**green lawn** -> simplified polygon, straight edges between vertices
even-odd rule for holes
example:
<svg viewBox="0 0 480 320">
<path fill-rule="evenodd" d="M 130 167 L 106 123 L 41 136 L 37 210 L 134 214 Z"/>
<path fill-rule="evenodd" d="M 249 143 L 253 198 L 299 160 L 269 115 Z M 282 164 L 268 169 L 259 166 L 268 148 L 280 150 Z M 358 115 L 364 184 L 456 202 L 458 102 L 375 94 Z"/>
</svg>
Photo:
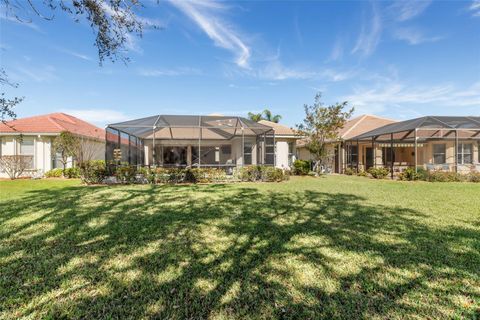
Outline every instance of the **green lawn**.
<svg viewBox="0 0 480 320">
<path fill-rule="evenodd" d="M 0 318 L 80 318 L 263 319 L 267 318 L 298 319 L 341 318 L 345 319 L 480 318 L 480 184 L 373 181 L 366 178 L 334 176 L 326 178 L 294 178 L 284 183 L 249 183 L 226 185 L 86 187 L 74 180 L 0 181 Z"/>
</svg>

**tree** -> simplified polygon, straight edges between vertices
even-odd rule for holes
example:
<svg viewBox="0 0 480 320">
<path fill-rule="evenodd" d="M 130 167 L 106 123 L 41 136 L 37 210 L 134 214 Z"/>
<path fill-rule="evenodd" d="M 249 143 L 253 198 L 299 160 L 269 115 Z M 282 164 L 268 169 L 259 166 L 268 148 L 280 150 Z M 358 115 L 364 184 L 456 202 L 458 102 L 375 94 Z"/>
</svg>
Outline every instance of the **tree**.
<svg viewBox="0 0 480 320">
<path fill-rule="evenodd" d="M 266 109 L 263 111 L 264 117 L 265 115 L 264 119 L 272 122 L 277 123 L 281 120 L 282 116 L 280 115 L 275 115 L 273 116 L 271 111 L 268 109 Z"/>
<path fill-rule="evenodd" d="M 6 125 L 7 119 L 15 119 L 16 115 L 13 109 L 18 104 L 23 100 L 23 98 L 15 97 L 11 99 L 6 97 L 5 96 L 5 92 L 0 92 L 0 121 Z M 10 81 L 4 69 L 0 69 L 0 84 L 2 87 L 9 86 L 16 88 L 18 87 L 18 84 Z"/>
<path fill-rule="evenodd" d="M 103 152 L 104 148 L 104 143 L 99 142 L 89 138 L 83 137 L 78 137 L 77 140 L 78 141 L 74 156 L 76 160 L 79 164 L 90 161 L 96 158 L 99 154 Z"/>
<path fill-rule="evenodd" d="M 26 169 L 31 167 L 33 159 L 33 156 L 19 155 L 5 155 L 0 157 L 0 168 L 2 168 L 12 180 L 16 179 L 21 176 Z"/>
<path fill-rule="evenodd" d="M 282 116 L 281 115 L 277 115 L 273 116 L 271 111 L 269 109 L 265 109 L 262 113 L 255 113 L 249 112 L 248 115 L 249 119 L 253 121 L 258 122 L 262 120 L 265 120 L 277 123 L 281 120 Z"/>
<path fill-rule="evenodd" d="M 54 139 L 53 146 L 53 150 L 55 154 L 60 154 L 60 160 L 63 166 L 63 175 L 65 175 L 66 166 L 68 162 L 68 157 L 73 157 L 77 154 L 79 146 L 79 140 L 77 136 L 68 131 L 62 131 L 59 136 Z"/>
<path fill-rule="evenodd" d="M 141 37 L 146 26 L 158 30 L 159 26 L 144 18 L 139 17 L 135 11 L 143 6 L 139 0 L 57 0 L 27 0 L 23 3 L 18 0 L 1 0 L 3 14 L 8 18 L 12 18 L 24 23 L 32 22 L 29 16 L 30 12 L 48 21 L 53 21 L 57 11 L 63 12 L 72 16 L 75 22 L 86 20 L 90 25 L 96 37 L 94 45 L 98 48 L 98 54 L 100 66 L 106 58 L 113 62 L 119 59 L 126 63 L 130 60 L 125 54 L 132 33 Z M 0 104 L 0 119 L 3 123 L 9 118 L 17 117 L 12 107 L 21 102 L 24 98 L 5 98 L 3 87 L 9 81 L 3 68 L 0 73 L 0 82 L 2 89 Z"/>
<path fill-rule="evenodd" d="M 255 113 L 249 112 L 248 114 L 248 118 L 253 121 L 258 122 L 263 119 L 262 114 L 263 113 Z"/>
<path fill-rule="evenodd" d="M 344 111 L 348 106 L 348 102 L 346 101 L 325 107 L 321 101 L 322 94 L 317 92 L 313 106 L 304 105 L 305 117 L 302 124 L 297 124 L 297 135 L 305 137 L 306 141 L 305 146 L 314 157 L 316 171 L 320 170 L 332 156 L 329 152 L 327 146 L 330 142 L 340 140 L 339 131 L 345 124 L 352 115 L 354 108 Z"/>
</svg>

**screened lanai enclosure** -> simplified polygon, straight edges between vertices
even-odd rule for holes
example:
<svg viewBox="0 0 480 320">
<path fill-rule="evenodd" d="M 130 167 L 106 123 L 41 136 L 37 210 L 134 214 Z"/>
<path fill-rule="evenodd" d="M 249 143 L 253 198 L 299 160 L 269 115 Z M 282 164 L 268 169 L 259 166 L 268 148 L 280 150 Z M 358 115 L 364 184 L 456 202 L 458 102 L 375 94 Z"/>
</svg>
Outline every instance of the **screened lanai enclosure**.
<svg viewBox="0 0 480 320">
<path fill-rule="evenodd" d="M 224 168 L 229 172 L 233 167 L 254 164 L 275 165 L 275 134 L 272 128 L 242 117 L 183 115 L 157 115 L 149 117 L 108 125 L 106 129 L 106 162 L 111 163 L 127 163 L 133 165 L 140 165 L 166 167 L 213 167 Z"/>
<path fill-rule="evenodd" d="M 371 167 L 383 166 L 389 168 L 392 176 L 396 173 L 401 172 L 407 168 L 411 167 L 416 169 L 421 168 L 428 170 L 437 170 L 461 172 L 480 171 L 479 145 L 480 137 L 480 117 L 436 116 L 426 116 L 419 118 L 389 124 L 357 136 L 345 142 L 346 156 L 345 168 L 349 167 L 357 170 L 367 170 Z"/>
</svg>

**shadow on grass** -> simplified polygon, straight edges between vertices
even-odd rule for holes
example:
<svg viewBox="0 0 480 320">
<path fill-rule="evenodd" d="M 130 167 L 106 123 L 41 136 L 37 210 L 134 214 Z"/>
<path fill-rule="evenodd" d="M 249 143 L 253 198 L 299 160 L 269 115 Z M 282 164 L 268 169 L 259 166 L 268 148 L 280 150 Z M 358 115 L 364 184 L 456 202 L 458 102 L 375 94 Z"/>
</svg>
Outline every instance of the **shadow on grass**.
<svg viewBox="0 0 480 320">
<path fill-rule="evenodd" d="M 2 317 L 131 318 L 151 317 L 180 319 L 231 318 L 294 318 L 298 319 L 339 318 L 391 318 L 465 316 L 478 314 L 479 291 L 480 235 L 478 230 L 457 228 L 435 229 L 423 224 L 420 213 L 405 208 L 373 205 L 356 195 L 322 193 L 308 190 L 289 193 L 263 192 L 246 185 L 194 185 L 188 186 L 78 187 L 31 191 L 24 198 L 0 203 L 0 311 Z"/>
</svg>

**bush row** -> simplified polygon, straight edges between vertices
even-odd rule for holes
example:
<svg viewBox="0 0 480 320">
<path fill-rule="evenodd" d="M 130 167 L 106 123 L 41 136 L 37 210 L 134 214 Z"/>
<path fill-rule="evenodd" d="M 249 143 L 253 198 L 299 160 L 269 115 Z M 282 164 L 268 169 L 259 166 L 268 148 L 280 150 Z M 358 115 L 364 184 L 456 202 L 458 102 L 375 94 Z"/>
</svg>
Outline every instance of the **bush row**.
<svg viewBox="0 0 480 320">
<path fill-rule="evenodd" d="M 455 172 L 443 171 L 428 171 L 422 168 L 418 168 L 416 173 L 414 168 L 408 168 L 399 174 L 399 179 L 405 181 L 412 181 L 417 180 L 433 182 L 476 182 L 476 183 L 480 182 L 480 172 L 471 172 L 467 174 L 463 174 Z"/>
<path fill-rule="evenodd" d="M 398 175 L 398 179 L 404 181 L 417 181 L 440 182 L 480 182 L 480 172 L 473 172 L 466 174 L 444 171 L 428 171 L 422 168 L 418 168 L 416 173 L 414 168 L 407 168 Z M 390 170 L 388 168 L 380 167 L 375 168 L 371 167 L 368 171 L 361 170 L 357 173 L 355 169 L 347 168 L 344 173 L 348 175 L 369 176 L 376 179 L 384 179 L 390 174 Z"/>
<path fill-rule="evenodd" d="M 111 182 L 128 184 L 135 183 L 149 183 L 153 184 L 174 183 L 214 183 L 230 181 L 257 181 L 276 182 L 288 179 L 288 174 L 281 169 L 268 166 L 248 166 L 236 169 L 233 176 L 227 176 L 225 170 L 217 168 L 150 168 L 125 165 L 120 165 L 115 168 L 111 166 L 107 167 L 104 161 L 90 161 L 80 164 L 80 175 L 83 182 L 89 184 L 97 184 L 102 183 L 110 176 L 115 177 Z"/>
<path fill-rule="evenodd" d="M 289 178 L 289 172 L 283 170 L 279 168 L 268 166 L 251 165 L 249 166 L 241 167 L 237 169 L 234 175 L 238 180 L 243 181 L 255 181 L 274 182 L 278 182 L 290 179 Z"/>
<path fill-rule="evenodd" d="M 74 168 L 66 168 L 64 173 L 63 168 L 58 168 L 50 170 L 45 173 L 45 177 L 50 178 L 57 177 L 62 177 L 63 175 L 64 174 L 64 177 L 69 179 L 80 178 L 80 168 L 76 167 L 72 167 Z"/>
</svg>

